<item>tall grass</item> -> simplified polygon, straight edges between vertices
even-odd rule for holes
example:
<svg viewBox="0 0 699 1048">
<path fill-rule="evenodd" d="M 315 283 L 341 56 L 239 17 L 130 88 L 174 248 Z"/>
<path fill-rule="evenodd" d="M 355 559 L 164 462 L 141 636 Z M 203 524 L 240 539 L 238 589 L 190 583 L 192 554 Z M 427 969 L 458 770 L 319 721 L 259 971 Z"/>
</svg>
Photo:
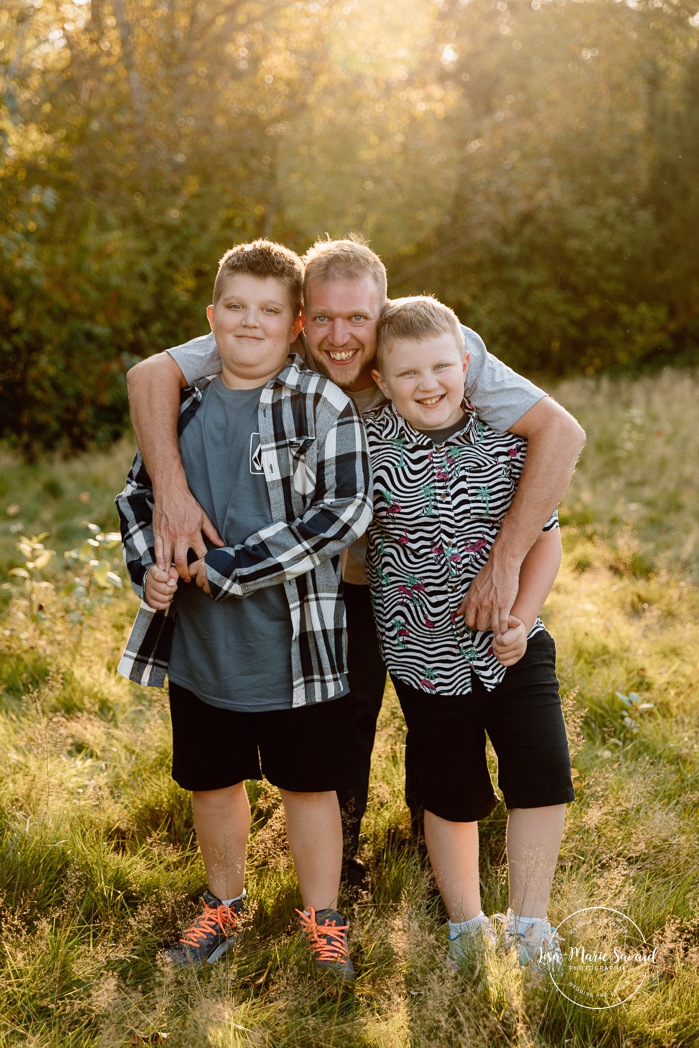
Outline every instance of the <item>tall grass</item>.
<svg viewBox="0 0 699 1048">
<path fill-rule="evenodd" d="M 563 383 L 554 394 L 585 426 L 588 438 L 581 465 L 574 477 L 565 500 L 566 517 L 591 536 L 598 535 L 606 542 L 620 542 L 634 551 L 636 568 L 650 570 L 666 569 L 677 576 L 688 575 L 699 584 L 699 517 L 696 498 L 699 439 L 695 405 L 699 389 L 698 372 L 665 371 L 634 381 L 602 377 Z"/>
<path fill-rule="evenodd" d="M 251 903 L 237 949 L 210 971 L 169 971 L 157 957 L 196 910 L 204 879 L 193 834 L 188 797 L 169 779 L 169 718 L 164 693 L 132 686 L 114 672 L 136 602 L 129 592 L 77 586 L 61 554 L 82 540 L 85 519 L 111 530 L 116 525 L 110 500 L 121 485 L 131 452 L 127 442 L 100 457 L 28 467 L 4 453 L 0 499 L 0 565 L 20 567 L 23 559 L 14 548 L 21 534 L 49 533 L 45 541 L 57 554 L 37 577 L 39 604 L 31 616 L 25 583 L 15 576 L 2 578 L 0 754 L 0 1046 L 83 1048 L 164 1044 L 172 1048 L 477 1046 L 661 1048 L 699 1043 L 698 690 L 699 614 L 697 523 L 691 476 L 697 460 L 699 421 L 692 375 L 667 375 L 635 383 L 578 381 L 558 392 L 588 429 L 589 443 L 563 508 L 565 559 L 544 617 L 558 643 L 559 669 L 576 772 L 577 801 L 570 808 L 550 912 L 557 921 L 582 906 L 608 905 L 630 915 L 658 951 L 653 976 L 626 1005 L 595 1012 L 571 1003 L 551 984 L 496 961 L 477 973 L 455 975 L 445 968 L 444 915 L 421 857 L 412 846 L 402 797 L 403 727 L 395 697 L 389 689 L 381 718 L 362 853 L 372 871 L 372 892 L 344 898 L 358 978 L 354 989 L 339 993 L 316 977 L 294 935 L 293 907 L 299 903 L 277 793 L 265 783 L 250 785 L 254 822 L 247 886 Z M 504 812 L 500 806 L 482 825 L 481 888 L 488 913 L 505 908 Z"/>
</svg>

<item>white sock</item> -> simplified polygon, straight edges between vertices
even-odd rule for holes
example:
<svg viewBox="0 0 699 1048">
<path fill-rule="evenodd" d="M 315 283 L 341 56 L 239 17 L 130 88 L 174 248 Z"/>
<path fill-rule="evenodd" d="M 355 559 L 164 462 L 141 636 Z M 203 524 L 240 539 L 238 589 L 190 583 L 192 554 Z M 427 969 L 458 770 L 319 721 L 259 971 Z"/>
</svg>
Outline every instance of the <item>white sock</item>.
<svg viewBox="0 0 699 1048">
<path fill-rule="evenodd" d="M 448 922 L 449 930 L 449 936 L 450 940 L 457 939 L 461 934 L 465 933 L 469 934 L 473 932 L 482 925 L 485 915 L 482 909 L 475 917 L 463 922 Z"/>
<path fill-rule="evenodd" d="M 222 904 L 229 907 L 233 905 L 234 903 L 239 902 L 245 899 L 247 895 L 246 891 L 247 890 L 243 889 L 242 893 L 238 896 L 234 898 L 223 900 L 221 900 Z"/>
<path fill-rule="evenodd" d="M 526 933 L 530 928 L 539 923 L 546 920 L 546 917 L 523 917 L 513 914 L 513 916 L 515 927 L 519 932 Z"/>
</svg>

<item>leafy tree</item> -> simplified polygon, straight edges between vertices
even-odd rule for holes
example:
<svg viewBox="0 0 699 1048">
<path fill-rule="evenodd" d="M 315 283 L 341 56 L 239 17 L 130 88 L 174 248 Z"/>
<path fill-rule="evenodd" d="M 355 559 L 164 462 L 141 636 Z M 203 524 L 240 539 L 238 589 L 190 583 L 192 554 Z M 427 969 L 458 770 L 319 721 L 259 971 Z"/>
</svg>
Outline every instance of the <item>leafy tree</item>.
<svg viewBox="0 0 699 1048">
<path fill-rule="evenodd" d="M 40 6 L 17 0 L 15 10 L 4 13 L 11 45 L 5 80 L 6 116 L 1 135 L 7 161 L 0 177 L 0 262 L 0 307 L 5 321 L 0 339 L 0 396 L 3 402 L 3 434 L 26 448 L 83 447 L 91 440 L 108 441 L 123 429 L 127 418 L 124 372 L 129 362 L 200 331 L 217 259 L 233 240 L 274 233 L 275 183 L 269 149 L 285 112 L 301 108 L 307 83 L 323 58 L 304 5 L 231 0 L 220 4 L 91 0 L 89 4 L 47 0 Z"/>
<path fill-rule="evenodd" d="M 663 99 L 655 128 L 656 149 L 652 163 L 647 198 L 655 217 L 657 232 L 656 251 L 653 258 L 656 277 L 655 286 L 657 298 L 665 304 L 668 336 L 661 359 L 677 359 L 678 352 L 688 361 L 696 361 L 696 346 L 699 335 L 699 256 L 696 249 L 696 232 L 699 224 L 699 55 L 693 54 L 678 82 L 676 99 Z"/>
<path fill-rule="evenodd" d="M 414 284 L 416 270 L 456 308 L 464 320 L 484 332 L 492 346 L 517 367 L 553 373 L 633 366 L 669 338 L 667 301 L 656 293 L 654 267 L 658 230 L 646 193 L 653 130 L 648 72 L 661 61 L 673 74 L 695 42 L 695 32 L 678 4 L 661 8 L 598 3 L 533 3 L 475 0 L 467 6 L 452 1 L 442 5 L 442 38 L 448 59 L 444 79 L 458 97 L 448 119 L 460 153 L 459 178 L 448 230 L 414 247 L 415 267 L 397 275 L 401 291 Z"/>
<path fill-rule="evenodd" d="M 0 396 L 3 436 L 30 452 L 110 441 L 128 423 L 124 373 L 130 362 L 201 332 L 217 259 L 233 242 L 268 235 L 302 252 L 316 236 L 363 232 L 388 263 L 391 294 L 434 291 L 483 334 L 491 347 L 520 369 L 558 374 L 647 366 L 681 352 L 689 355 L 697 335 L 697 256 L 690 238 L 699 204 L 697 20 L 689 0 L 432 0 L 409 7 L 395 0 L 8 0 L 0 14 L 0 151 Z"/>
</svg>

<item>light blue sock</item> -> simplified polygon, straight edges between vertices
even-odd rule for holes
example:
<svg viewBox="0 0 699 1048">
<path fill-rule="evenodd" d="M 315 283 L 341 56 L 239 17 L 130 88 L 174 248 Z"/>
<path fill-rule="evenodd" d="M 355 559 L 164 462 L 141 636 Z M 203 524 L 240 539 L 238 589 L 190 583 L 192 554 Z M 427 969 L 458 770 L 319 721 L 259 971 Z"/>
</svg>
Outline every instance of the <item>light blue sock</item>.
<svg viewBox="0 0 699 1048">
<path fill-rule="evenodd" d="M 482 925 L 485 918 L 485 913 L 481 910 L 475 917 L 463 922 L 448 922 L 449 930 L 449 938 L 452 942 L 464 933 L 469 934 L 473 933 L 476 929 Z"/>
<path fill-rule="evenodd" d="M 543 921 L 547 921 L 545 917 L 521 917 L 513 913 L 514 925 L 517 931 L 524 934 L 533 926 Z"/>
</svg>

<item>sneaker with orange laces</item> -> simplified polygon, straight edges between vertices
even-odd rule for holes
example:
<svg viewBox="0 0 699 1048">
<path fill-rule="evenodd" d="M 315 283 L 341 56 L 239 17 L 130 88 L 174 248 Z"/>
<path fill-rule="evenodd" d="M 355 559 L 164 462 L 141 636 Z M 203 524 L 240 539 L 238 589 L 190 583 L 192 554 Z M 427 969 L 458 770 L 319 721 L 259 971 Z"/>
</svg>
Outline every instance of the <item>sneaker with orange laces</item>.
<svg viewBox="0 0 699 1048">
<path fill-rule="evenodd" d="M 349 956 L 347 940 L 348 926 L 337 911 L 330 909 L 315 910 L 309 907 L 308 911 L 297 910 L 301 930 L 307 938 L 308 944 L 318 967 L 333 972 L 342 981 L 352 981 L 354 977 L 354 967 Z"/>
<path fill-rule="evenodd" d="M 177 966 L 213 964 L 234 945 L 238 918 L 244 904 L 244 897 L 234 900 L 229 907 L 207 890 L 203 895 L 204 910 L 187 929 L 176 945 L 165 951 L 165 956 L 169 962 Z"/>
</svg>

